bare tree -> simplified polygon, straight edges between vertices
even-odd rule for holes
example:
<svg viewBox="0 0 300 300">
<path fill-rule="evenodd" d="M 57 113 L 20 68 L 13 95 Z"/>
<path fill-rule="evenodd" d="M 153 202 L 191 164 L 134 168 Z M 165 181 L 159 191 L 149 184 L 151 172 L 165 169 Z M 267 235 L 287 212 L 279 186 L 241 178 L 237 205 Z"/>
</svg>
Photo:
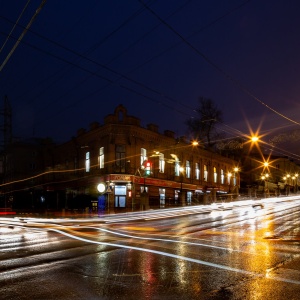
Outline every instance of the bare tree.
<svg viewBox="0 0 300 300">
<path fill-rule="evenodd" d="M 199 97 L 199 106 L 196 110 L 200 117 L 197 118 L 193 118 L 186 120 L 186 124 L 190 133 L 192 133 L 194 137 L 198 139 L 205 144 L 208 148 L 212 148 L 216 144 L 217 140 L 222 136 L 217 130 L 216 126 L 217 122 L 222 122 L 222 118 L 223 116 L 222 112 L 213 101 L 213 100 L 209 98 Z"/>
</svg>

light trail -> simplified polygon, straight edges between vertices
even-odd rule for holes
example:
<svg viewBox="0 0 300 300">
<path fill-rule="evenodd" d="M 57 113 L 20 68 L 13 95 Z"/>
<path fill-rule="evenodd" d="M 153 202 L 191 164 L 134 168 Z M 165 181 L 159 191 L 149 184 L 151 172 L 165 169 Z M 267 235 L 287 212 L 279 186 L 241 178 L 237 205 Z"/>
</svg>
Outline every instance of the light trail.
<svg viewBox="0 0 300 300">
<path fill-rule="evenodd" d="M 91 228 L 106 232 L 111 233 L 115 235 L 118 235 L 131 238 L 144 240 L 157 241 L 167 242 L 174 243 L 191 245 L 205 247 L 221 250 L 232 252 L 236 252 L 248 254 L 255 254 L 253 253 L 252 253 L 235 249 L 218 246 L 211 245 L 199 243 L 192 242 L 180 241 L 168 239 L 142 237 L 135 236 L 127 234 L 117 232 L 106 229 L 94 227 L 83 227 L 86 228 Z"/>
<path fill-rule="evenodd" d="M 38 222 L 34 222 L 36 226 L 40 226 L 39 228 L 33 227 L 33 222 L 30 224 L 30 219 L 24 219 L 21 223 L 18 219 L 11 223 L 7 222 L 7 218 L 0 218 L 2 222 L 8 225 L 12 223 L 16 226 L 35 231 L 43 231 L 45 230 L 55 232 L 70 238 L 93 244 L 115 247 L 146 252 L 169 257 L 198 264 L 233 272 L 244 274 L 251 276 L 285 282 L 299 285 L 300 281 L 285 278 L 277 277 L 271 277 L 266 270 L 266 274 L 259 273 L 242 269 L 235 268 L 228 266 L 196 259 L 190 257 L 182 256 L 166 252 L 142 248 L 134 246 L 124 245 L 117 243 L 104 242 L 96 241 L 78 236 L 64 231 L 56 228 L 49 227 L 49 224 L 56 226 L 62 227 L 68 230 L 68 227 L 63 225 L 57 224 L 53 224 L 54 222 L 45 223 L 45 219 L 39 219 L 40 223 Z M 177 242 L 185 244 L 189 244 L 214 248 L 229 251 L 233 249 L 215 246 L 211 246 L 203 244 L 197 243 L 177 241 L 164 239 L 152 238 L 153 240 L 172 242 Z M 122 235 L 128 237 L 144 239 L 151 239 L 151 238 L 137 237 L 121 233 L 116 233 L 112 231 L 95 227 L 89 227 L 93 229 L 102 230 L 114 234 Z M 63 220 L 68 222 L 72 222 L 76 220 Z M 77 220 L 73 223 L 81 222 L 83 220 Z M 27 224 L 24 220 L 29 221 Z M 32 218 L 32 221 L 37 221 Z M 242 252 L 237 250 L 232 251 Z M 79 228 L 85 228 L 84 226 Z M 43 222 L 41 225 L 41 220 Z"/>
<path fill-rule="evenodd" d="M 218 246 L 199 243 L 192 242 L 182 241 L 167 239 L 148 237 L 141 237 L 127 234 L 114 231 L 108 229 L 100 228 L 95 225 L 96 226 L 81 226 L 80 229 L 82 229 L 86 228 L 110 233 L 116 235 L 127 237 L 135 239 L 154 241 L 159 241 L 173 243 L 183 244 L 197 246 L 205 247 L 215 249 L 232 252 L 235 252 L 249 254 L 253 255 L 254 253 L 243 251 L 236 249 Z M 73 230 L 64 225 L 58 224 L 49 223 L 45 222 L 45 218 L 43 223 L 27 223 L 28 226 L 25 226 L 25 228 L 27 227 L 31 228 L 32 225 L 38 226 L 42 225 L 46 227 L 46 229 L 52 230 L 53 229 L 49 227 L 50 224 L 56 226 L 63 227 L 63 229 L 74 232 L 73 231 Z M 16 224 L 15 226 L 21 225 L 24 229 L 24 225 L 25 224 Z M 7 223 L 7 225 L 9 224 L 11 223 Z"/>
<path fill-rule="evenodd" d="M 225 270 L 252 276 L 260 278 L 264 278 L 273 280 L 278 281 L 290 283 L 300 285 L 300 281 L 294 280 L 278 277 L 269 277 L 268 278 L 269 274 L 264 275 L 264 274 L 254 272 L 241 269 L 234 268 L 227 266 L 209 262 L 188 257 L 178 255 L 165 252 L 137 247 L 133 246 L 128 246 L 120 244 L 94 241 L 72 235 L 58 229 L 51 228 L 48 230 L 56 232 L 74 239 L 89 243 L 114 247 L 127 249 L 134 250 L 151 253 L 169 257 L 194 263 Z"/>
</svg>

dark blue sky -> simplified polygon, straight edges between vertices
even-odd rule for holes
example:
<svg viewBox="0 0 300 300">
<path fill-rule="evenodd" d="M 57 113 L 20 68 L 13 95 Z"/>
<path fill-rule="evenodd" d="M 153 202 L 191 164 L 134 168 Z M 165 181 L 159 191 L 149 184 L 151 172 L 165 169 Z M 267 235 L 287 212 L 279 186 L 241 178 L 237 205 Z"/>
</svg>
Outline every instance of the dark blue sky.
<svg viewBox="0 0 300 300">
<path fill-rule="evenodd" d="M 248 133 L 247 121 L 255 131 L 261 123 L 264 131 L 278 128 L 297 129 L 300 113 L 299 105 L 300 32 L 300 1 L 270 0 L 263 1 L 213 0 L 208 1 L 194 0 L 183 0 L 145 1 L 149 9 L 138 0 L 80 1 L 72 0 L 48 0 L 1 71 L 0 78 L 0 97 L 7 95 L 13 109 L 13 132 L 16 137 L 49 136 L 60 142 L 65 141 L 74 136 L 79 128 L 88 128 L 93 121 L 103 122 L 104 116 L 113 112 L 117 104 L 124 104 L 129 114 L 140 118 L 143 126 L 155 122 L 162 133 L 165 129 L 173 130 L 178 136 L 186 133 L 185 119 L 196 116 L 193 110 L 198 108 L 198 97 L 211 98 L 223 112 L 224 122 L 229 134 L 237 134 L 231 128 Z M 0 8 L 0 62 L 3 63 L 43 0 L 31 0 L 14 29 L 15 25 L 28 0 L 1 0 Z"/>
</svg>

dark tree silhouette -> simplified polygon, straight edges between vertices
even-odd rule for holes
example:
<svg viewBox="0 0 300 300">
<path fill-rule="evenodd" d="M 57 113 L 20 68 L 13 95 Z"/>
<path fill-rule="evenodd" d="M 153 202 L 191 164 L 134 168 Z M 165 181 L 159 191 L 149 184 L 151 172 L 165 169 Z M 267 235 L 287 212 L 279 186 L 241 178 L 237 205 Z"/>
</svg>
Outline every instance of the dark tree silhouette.
<svg viewBox="0 0 300 300">
<path fill-rule="evenodd" d="M 199 118 L 191 118 L 186 121 L 186 124 L 190 133 L 196 138 L 209 148 L 213 148 L 222 135 L 217 131 L 216 124 L 223 121 L 223 114 L 222 112 L 213 101 L 213 100 L 209 98 L 199 97 L 199 106 L 196 110 L 199 115 Z"/>
</svg>

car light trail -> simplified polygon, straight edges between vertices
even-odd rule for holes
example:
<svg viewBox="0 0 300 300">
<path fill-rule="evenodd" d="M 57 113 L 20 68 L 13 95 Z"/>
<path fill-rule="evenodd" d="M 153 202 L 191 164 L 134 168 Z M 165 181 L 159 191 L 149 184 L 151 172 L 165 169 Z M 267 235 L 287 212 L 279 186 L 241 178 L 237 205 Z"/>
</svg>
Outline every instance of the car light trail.
<svg viewBox="0 0 300 300">
<path fill-rule="evenodd" d="M 191 262 L 216 268 L 234 272 L 252 276 L 262 278 L 272 279 L 272 280 L 285 282 L 300 285 L 300 281 L 294 280 L 278 277 L 270 277 L 266 276 L 269 274 L 262 274 L 241 269 L 234 268 L 227 266 L 213 263 L 205 261 L 192 258 L 169 253 L 155 250 L 140 248 L 141 247 L 129 246 L 115 243 L 101 242 L 95 241 L 83 238 L 70 234 L 58 229 L 51 228 L 47 230 L 56 232 L 74 239 L 89 243 L 114 247 L 140 251 L 156 254 L 173 258 L 177 259 Z"/>
<path fill-rule="evenodd" d="M 14 224 L 14 226 L 25 228 L 25 229 L 35 231 L 46 231 L 44 230 L 55 232 L 70 238 L 74 239 L 88 243 L 127 249 L 140 251 L 164 256 L 169 257 L 180 260 L 186 261 L 215 268 L 253 276 L 258 278 L 262 278 L 295 284 L 300 285 L 300 281 L 279 277 L 271 277 L 267 269 L 266 274 L 259 273 L 242 269 L 235 268 L 228 266 L 224 265 L 201 260 L 189 257 L 183 256 L 178 255 L 166 252 L 149 249 L 142 248 L 134 246 L 126 245 L 115 243 L 95 241 L 90 239 L 81 237 L 70 233 L 65 232 L 65 231 L 54 227 L 61 227 L 66 230 L 70 230 L 66 224 L 61 225 L 59 224 L 54 224 L 56 220 L 49 220 L 49 223 L 45 222 L 45 219 L 41 219 L 39 223 L 34 219 L 30 220 L 26 219 L 10 221 L 1 219 L 2 223 L 9 225 Z M 230 251 L 230 248 L 227 248 L 215 246 L 210 246 L 203 244 L 197 243 L 183 242 L 179 241 L 179 243 L 190 244 L 194 245 L 210 247 L 219 249 L 224 250 Z M 172 242 L 178 242 L 173 240 L 155 239 L 158 240 Z M 133 238 L 138 238 L 125 234 L 121 234 L 119 235 L 129 236 Z M 91 228 L 100 230 L 102 230 L 98 228 L 92 227 Z M 106 230 L 111 233 L 116 234 L 112 231 Z M 145 239 L 145 237 L 138 237 L 142 239 Z M 65 222 L 71 222 L 69 220 Z M 76 221 L 80 223 L 80 220 Z M 84 226 L 79 228 L 85 228 Z M 48 226 L 52 225 L 53 227 Z"/>
<path fill-rule="evenodd" d="M 166 242 L 184 244 L 198 246 L 205 247 L 232 252 L 239 252 L 243 253 L 252 254 L 252 253 L 240 251 L 235 249 L 222 247 L 218 246 L 211 245 L 199 243 L 190 242 L 173 240 L 169 239 L 153 238 L 144 237 L 140 237 L 122 233 L 117 232 L 106 229 L 94 227 L 83 227 L 86 228 L 91 228 L 110 233 L 121 236 L 137 239 Z"/>
</svg>

